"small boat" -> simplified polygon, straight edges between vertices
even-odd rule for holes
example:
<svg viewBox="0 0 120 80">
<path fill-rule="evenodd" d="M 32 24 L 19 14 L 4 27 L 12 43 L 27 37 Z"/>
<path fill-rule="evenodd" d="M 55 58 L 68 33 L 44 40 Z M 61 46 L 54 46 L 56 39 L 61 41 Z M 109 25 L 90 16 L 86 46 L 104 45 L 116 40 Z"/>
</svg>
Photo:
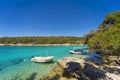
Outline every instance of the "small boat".
<svg viewBox="0 0 120 80">
<path fill-rule="evenodd" d="M 49 62 L 53 61 L 54 57 L 54 56 L 41 57 L 36 57 L 32 56 L 31 61 L 38 62 Z"/>
<path fill-rule="evenodd" d="M 69 53 L 72 54 L 81 54 L 83 50 L 80 48 L 75 48 L 77 47 L 73 48 L 73 50 L 70 50 Z"/>
</svg>

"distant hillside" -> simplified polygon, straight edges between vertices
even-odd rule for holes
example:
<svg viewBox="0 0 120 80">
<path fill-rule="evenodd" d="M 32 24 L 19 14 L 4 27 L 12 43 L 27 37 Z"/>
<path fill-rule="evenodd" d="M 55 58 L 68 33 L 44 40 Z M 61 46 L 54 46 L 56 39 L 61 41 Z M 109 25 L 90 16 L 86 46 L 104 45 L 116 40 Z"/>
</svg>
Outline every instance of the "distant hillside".
<svg viewBox="0 0 120 80">
<path fill-rule="evenodd" d="M 92 31 L 88 34 L 86 36 L 86 42 L 89 46 L 91 49 L 95 49 L 95 50 L 104 54 L 115 55 L 120 55 L 120 11 L 116 11 L 116 12 L 108 14 L 104 19 L 102 23 L 102 25 L 101 23 L 97 30 Z"/>
<path fill-rule="evenodd" d="M 70 44 L 79 44 L 84 42 L 84 38 L 82 37 L 67 36 L 52 36 L 48 37 L 42 36 L 35 37 L 37 36 L 32 37 L 28 36 L 26 37 L 4 37 L 0 38 L 0 43 L 3 44 L 67 44 L 65 43 Z"/>
</svg>

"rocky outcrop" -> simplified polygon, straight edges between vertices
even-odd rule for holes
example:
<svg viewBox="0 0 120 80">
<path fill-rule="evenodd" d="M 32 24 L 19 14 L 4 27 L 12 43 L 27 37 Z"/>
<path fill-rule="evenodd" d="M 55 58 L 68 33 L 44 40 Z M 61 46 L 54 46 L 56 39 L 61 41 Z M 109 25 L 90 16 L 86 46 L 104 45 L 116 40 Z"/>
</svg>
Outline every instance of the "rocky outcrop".
<svg viewBox="0 0 120 80">
<path fill-rule="evenodd" d="M 105 73 L 101 70 L 97 68 L 90 64 L 86 63 L 85 67 L 83 71 L 84 75 L 90 79 L 91 80 L 99 80 L 97 79 L 101 80 L 99 79 L 105 79 L 106 77 Z"/>
<path fill-rule="evenodd" d="M 100 66 L 99 64 L 99 66 L 91 62 L 87 61 L 86 61 L 83 59 L 74 58 L 70 57 L 69 57 L 62 59 L 58 60 L 56 66 L 48 75 L 44 77 L 45 78 L 40 80 L 118 80 L 120 79 L 119 75 L 120 77 L 120 68 L 114 67 L 104 66 L 106 65 L 102 66 L 104 65 Z"/>
<path fill-rule="evenodd" d="M 73 62 L 72 63 L 74 65 L 69 65 L 68 67 L 64 69 L 63 76 L 65 77 L 72 78 L 73 77 L 77 79 L 88 80 L 109 80 L 109 77 L 106 76 L 105 72 L 101 70 L 93 65 L 88 63 L 85 63 L 85 65 L 83 69 L 81 67 L 79 63 Z M 66 63 L 69 64 L 72 62 L 68 62 L 70 63 Z"/>
<path fill-rule="evenodd" d="M 108 55 L 104 56 L 101 58 L 105 63 L 106 61 L 106 64 L 114 66 L 120 66 L 120 56 L 108 56 L 110 55 L 106 56 Z"/>
</svg>

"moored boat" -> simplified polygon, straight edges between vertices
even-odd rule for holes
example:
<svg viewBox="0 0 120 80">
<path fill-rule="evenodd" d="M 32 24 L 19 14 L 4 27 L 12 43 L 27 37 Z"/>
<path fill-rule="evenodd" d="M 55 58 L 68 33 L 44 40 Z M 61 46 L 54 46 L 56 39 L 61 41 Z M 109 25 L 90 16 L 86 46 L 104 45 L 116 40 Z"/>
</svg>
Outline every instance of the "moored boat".
<svg viewBox="0 0 120 80">
<path fill-rule="evenodd" d="M 38 62 L 49 62 L 53 61 L 54 57 L 54 56 L 41 57 L 36 57 L 32 56 L 31 61 Z"/>
<path fill-rule="evenodd" d="M 69 53 L 72 54 L 81 54 L 83 50 L 80 48 L 75 48 L 77 47 L 73 48 L 73 50 L 70 50 Z"/>
</svg>

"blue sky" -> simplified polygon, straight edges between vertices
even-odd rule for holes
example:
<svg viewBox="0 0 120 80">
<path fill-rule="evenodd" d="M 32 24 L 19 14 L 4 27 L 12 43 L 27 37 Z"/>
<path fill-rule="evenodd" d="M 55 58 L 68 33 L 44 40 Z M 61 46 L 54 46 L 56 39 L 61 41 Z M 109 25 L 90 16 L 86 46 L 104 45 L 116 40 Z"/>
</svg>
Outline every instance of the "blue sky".
<svg viewBox="0 0 120 80">
<path fill-rule="evenodd" d="M 95 30 L 103 20 L 106 14 L 113 12 L 117 10 L 120 10 L 120 0 L 0 0 L 0 37 L 9 36 L 84 36 L 84 35 L 92 30 Z"/>
</svg>

